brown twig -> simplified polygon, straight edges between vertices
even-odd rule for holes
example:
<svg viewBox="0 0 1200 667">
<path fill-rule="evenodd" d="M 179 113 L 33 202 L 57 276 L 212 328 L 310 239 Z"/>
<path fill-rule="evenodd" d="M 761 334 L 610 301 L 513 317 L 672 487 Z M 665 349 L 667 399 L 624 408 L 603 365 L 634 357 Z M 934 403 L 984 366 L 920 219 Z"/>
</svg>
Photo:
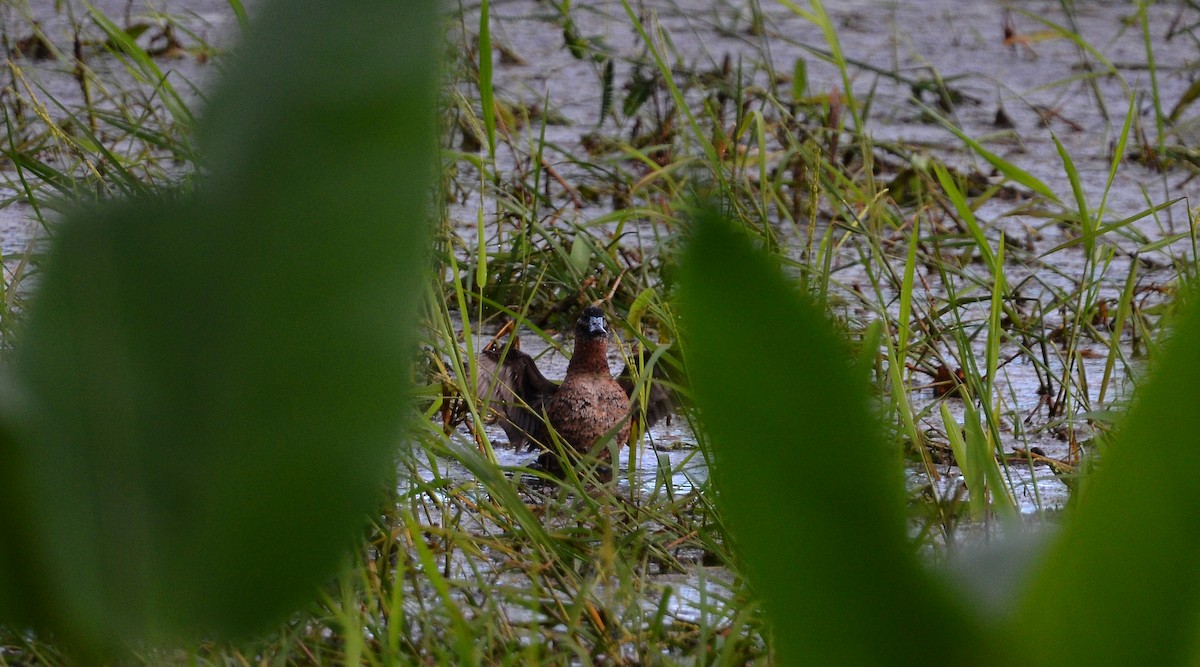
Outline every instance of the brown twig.
<svg viewBox="0 0 1200 667">
<path fill-rule="evenodd" d="M 549 163 L 543 156 L 541 159 L 541 165 L 551 177 L 561 185 L 571 197 L 575 210 L 581 210 L 584 204 L 582 199 L 576 190 L 570 185 L 563 178 Z"/>
</svg>

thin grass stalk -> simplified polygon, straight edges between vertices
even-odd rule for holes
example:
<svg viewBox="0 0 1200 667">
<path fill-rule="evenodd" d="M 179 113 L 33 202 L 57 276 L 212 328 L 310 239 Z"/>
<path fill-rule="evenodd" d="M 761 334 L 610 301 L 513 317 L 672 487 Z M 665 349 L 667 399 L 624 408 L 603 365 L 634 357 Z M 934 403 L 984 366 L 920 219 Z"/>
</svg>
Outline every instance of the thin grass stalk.
<svg viewBox="0 0 1200 667">
<path fill-rule="evenodd" d="M 1085 253 L 1085 263 L 1090 264 L 1094 259 L 1094 254 L 1097 226 L 1097 218 L 1093 216 L 1089 209 L 1079 174 L 1070 155 L 1055 135 L 1051 132 L 1051 137 L 1063 163 L 1076 203 Z"/>
<path fill-rule="evenodd" d="M 968 135 L 928 106 L 917 102 L 923 113 L 927 114 L 938 122 L 944 128 L 949 131 L 961 140 L 977 154 L 1003 174 L 1008 179 L 1031 189 L 1054 203 L 1059 203 L 1059 199 L 1052 189 L 1043 182 L 1025 170 L 1020 168 L 988 150 L 979 142 Z"/>
<path fill-rule="evenodd" d="M 18 151 L 16 147 L 16 131 L 13 126 L 13 120 L 9 109 L 6 104 L 3 109 L 7 142 L 7 146 L 3 152 L 12 162 L 24 199 L 29 202 L 35 218 L 39 223 L 43 230 L 50 231 L 46 217 L 42 209 L 41 198 L 37 196 L 23 166 L 23 161 L 18 158 Z M 15 68 L 10 62 L 10 68 Z"/>
<path fill-rule="evenodd" d="M 168 111 L 176 121 L 188 127 L 193 126 L 195 120 L 190 107 L 150 55 L 124 30 L 89 2 L 84 2 L 90 17 L 104 32 L 110 44 L 118 47 L 112 51 L 127 64 L 126 70 L 138 81 L 152 85 Z"/>
<path fill-rule="evenodd" d="M 242 1 L 240 0 L 227 0 L 228 3 L 232 10 L 240 28 L 244 30 L 249 22 L 248 14 Z"/>
<path fill-rule="evenodd" d="M 982 456 L 983 473 L 1002 516 L 1009 520 L 1015 518 L 1015 509 L 1001 478 L 996 459 L 997 454 L 1002 461 L 1006 461 L 1001 446 L 999 419 L 1001 404 L 1000 396 L 995 390 L 995 379 L 999 368 L 1000 344 L 1006 336 L 1002 324 L 1003 305 L 1007 299 L 1008 291 L 1004 270 L 1005 236 L 1001 232 L 995 255 L 997 270 L 993 276 L 993 282 L 990 298 L 986 360 L 986 376 L 984 380 L 984 394 L 980 398 L 989 427 L 986 437 L 982 431 L 972 434 L 971 429 L 979 429 L 977 416 L 968 427 L 968 445 L 974 439 L 977 456 Z M 973 405 L 967 404 L 968 414 L 974 413 Z"/>
<path fill-rule="evenodd" d="M 899 312 L 897 322 L 897 356 L 902 360 L 908 358 L 908 344 L 911 332 L 911 314 L 917 249 L 920 237 L 920 217 L 914 217 L 907 255 L 899 295 Z"/>
<path fill-rule="evenodd" d="M 862 117 L 853 93 L 850 76 L 847 66 L 847 60 L 842 51 L 836 29 L 821 0 L 810 0 L 811 11 L 805 10 L 792 0 L 781 0 L 783 5 L 820 28 L 824 35 L 829 50 L 828 57 L 838 70 L 842 81 L 843 93 L 855 127 L 855 131 L 861 133 L 863 129 Z"/>
<path fill-rule="evenodd" d="M 1104 96 L 1100 93 L 1096 80 L 1105 76 L 1110 76 L 1120 83 L 1126 95 L 1132 94 L 1120 70 L 1112 61 L 1080 35 L 1074 13 L 1071 0 L 1060 0 L 1064 14 L 1071 26 L 1064 27 L 1054 22 L 1044 13 L 1038 13 L 1018 8 L 1013 10 L 1028 18 L 1041 24 L 1059 36 L 1072 42 L 1081 52 L 1081 56 L 1087 54 L 1103 65 L 1102 71 L 1097 72 L 1092 69 L 1089 62 L 1087 71 L 1079 77 L 1086 80 L 1103 119 L 1108 123 L 1109 117 Z"/>
<path fill-rule="evenodd" d="M 1150 74 L 1150 90 L 1151 100 L 1154 104 L 1154 130 L 1157 134 L 1154 138 L 1154 155 L 1163 155 L 1163 147 L 1166 142 L 1166 116 L 1163 112 L 1163 98 L 1158 89 L 1158 68 L 1154 63 L 1154 48 L 1150 36 L 1150 19 L 1146 15 L 1146 0 L 1138 0 L 1138 22 L 1141 27 L 1141 37 L 1146 49 L 1146 67 Z"/>
<path fill-rule="evenodd" d="M 984 378 L 984 394 L 981 399 L 989 403 L 993 401 L 993 394 L 995 383 L 995 376 L 998 368 L 1000 344 L 1004 334 L 1001 323 L 1002 306 L 1006 297 L 1006 284 L 1003 268 L 1003 262 L 1005 242 L 1005 234 L 1001 233 L 994 258 L 995 266 L 990 302 L 986 351 L 986 374 Z"/>
<path fill-rule="evenodd" d="M 908 397 L 908 391 L 903 378 L 903 364 L 899 359 L 894 346 L 889 338 L 884 338 L 885 348 L 887 353 L 888 371 L 894 408 L 901 421 L 902 431 L 907 437 L 920 456 L 926 474 L 930 480 L 937 480 L 941 478 L 934 464 L 926 446 L 924 437 L 918 429 L 913 409 Z M 937 495 L 936 484 L 934 494 Z"/>
<path fill-rule="evenodd" d="M 1097 221 L 1102 220 L 1107 209 L 1106 205 L 1118 168 L 1124 161 L 1126 147 L 1136 110 L 1136 95 L 1131 95 L 1122 129 L 1117 138 L 1117 142 L 1113 152 L 1112 158 L 1100 205 L 1097 211 Z M 1144 13 L 1145 8 L 1143 3 L 1140 10 Z"/>
<path fill-rule="evenodd" d="M 468 406 L 468 413 L 471 417 L 476 438 L 481 450 L 490 461 L 496 462 L 495 453 L 483 427 L 483 417 L 480 413 L 480 407 L 476 404 L 474 387 L 470 380 L 478 377 L 480 370 L 478 366 L 471 325 L 469 316 L 462 316 L 463 340 L 467 364 L 463 364 L 457 352 L 458 346 L 449 332 L 453 331 L 447 305 L 443 303 L 442 312 L 447 328 L 447 347 L 455 352 L 452 356 L 457 377 L 466 379 L 459 393 Z M 458 313 L 470 313 L 455 252 L 451 249 L 446 255 L 449 265 Z"/>
<path fill-rule="evenodd" d="M 990 246 L 982 229 L 965 197 L 943 165 L 939 163 L 934 163 L 933 167 L 938 180 L 944 192 L 955 208 L 961 221 L 966 225 L 988 270 L 993 276 L 999 274 L 1002 270 L 995 255 Z"/>
<path fill-rule="evenodd" d="M 765 222 L 768 218 L 769 206 L 771 188 L 769 188 L 767 150 L 767 133 L 765 120 L 761 111 L 755 110 L 750 113 L 754 121 L 755 133 L 758 144 L 759 189 L 760 193 L 760 216 Z"/>
<path fill-rule="evenodd" d="M 701 128 L 674 79 L 674 73 L 657 44 L 652 38 L 628 0 L 622 0 L 622 6 L 653 60 L 670 92 L 677 111 L 686 117 L 695 139 L 701 147 L 708 164 L 712 166 L 722 191 L 729 191 L 723 170 L 718 168 L 720 160 L 716 149 Z"/>
<path fill-rule="evenodd" d="M 1066 348 L 1067 356 L 1064 366 L 1062 382 L 1063 397 L 1067 408 L 1067 424 L 1069 430 L 1073 457 L 1077 447 L 1072 417 L 1077 403 L 1085 409 L 1090 399 L 1086 391 L 1074 392 L 1075 400 L 1069 400 L 1072 370 L 1078 371 L 1080 380 L 1084 379 L 1084 366 L 1079 353 L 1079 340 L 1084 322 L 1085 313 L 1090 312 L 1090 307 L 1097 289 L 1097 258 L 1095 242 L 1097 237 L 1098 223 L 1090 210 L 1084 193 L 1080 176 L 1070 155 L 1053 133 L 1052 138 L 1058 151 L 1074 195 L 1084 249 L 1084 265 L 1082 273 L 1082 283 L 1077 291 L 1071 323 L 1066 332 L 1068 342 Z"/>
</svg>

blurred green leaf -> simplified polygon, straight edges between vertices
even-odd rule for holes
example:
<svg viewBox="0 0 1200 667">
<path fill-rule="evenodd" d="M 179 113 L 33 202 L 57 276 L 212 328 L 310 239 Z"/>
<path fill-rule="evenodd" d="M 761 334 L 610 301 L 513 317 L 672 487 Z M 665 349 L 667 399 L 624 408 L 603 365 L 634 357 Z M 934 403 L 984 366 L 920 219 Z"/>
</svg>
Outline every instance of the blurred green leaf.
<svg viewBox="0 0 1200 667">
<path fill-rule="evenodd" d="M 723 509 L 752 585 L 762 598 L 773 625 L 781 664 L 893 664 L 914 662 L 936 652 L 937 660 L 948 664 L 980 664 L 995 655 L 993 638 L 920 565 L 906 540 L 899 453 L 883 445 L 878 422 L 870 414 L 863 385 L 851 373 L 850 354 L 820 313 L 744 235 L 711 211 L 700 214 L 682 269 L 680 306 L 685 325 L 684 347 L 699 409 L 715 451 L 713 471 Z"/>
<path fill-rule="evenodd" d="M 227 0 L 234 13 L 240 27 L 245 28 L 249 21 L 248 15 L 243 3 L 239 0 Z"/>
<path fill-rule="evenodd" d="M 481 107 L 489 151 L 488 155 L 494 159 L 495 151 L 496 114 L 493 84 L 493 74 L 492 45 L 490 35 L 490 25 L 489 4 L 488 0 L 481 0 L 478 42 L 479 66 L 479 86 Z"/>
<path fill-rule="evenodd" d="M 796 102 L 808 96 L 807 61 L 803 58 L 797 58 L 794 64 L 792 83 L 792 101 Z"/>
<path fill-rule="evenodd" d="M 198 128 L 206 161 L 204 190 L 167 199 L 114 202 L 72 216 L 60 226 L 4 389 L 0 502 L 2 611 L 10 618 L 52 631 L 84 656 L 142 639 L 250 632 L 301 604 L 336 568 L 391 472 L 405 407 L 415 314 L 429 246 L 425 209 L 431 172 L 437 18 L 433 3 L 374 0 L 340 3 L 307 0 L 262 4 Z"/>
<path fill-rule="evenodd" d="M 586 274 L 589 266 L 592 254 L 592 249 L 587 237 L 582 234 L 575 236 L 568 257 L 571 267 L 575 274 L 581 276 Z"/>
<path fill-rule="evenodd" d="M 1186 333 L 1200 330 L 1200 313 L 1194 298 L 1180 301 L 1192 304 L 1173 325 L 1174 336 L 1164 347 L 1099 470 L 1091 475 L 1047 559 L 1036 573 L 1012 625 L 1025 631 L 1029 618 L 1054 619 L 1070 629 L 1065 640 L 1030 644 L 1029 664 L 1194 664 L 1196 660 L 1196 633 L 1200 623 L 1200 570 L 1195 559 L 1200 550 L 1200 494 L 1196 494 L 1196 480 L 1200 475 L 1200 450 L 1195 441 L 1200 425 L 1195 378 L 1200 372 L 1200 349 Z"/>
</svg>

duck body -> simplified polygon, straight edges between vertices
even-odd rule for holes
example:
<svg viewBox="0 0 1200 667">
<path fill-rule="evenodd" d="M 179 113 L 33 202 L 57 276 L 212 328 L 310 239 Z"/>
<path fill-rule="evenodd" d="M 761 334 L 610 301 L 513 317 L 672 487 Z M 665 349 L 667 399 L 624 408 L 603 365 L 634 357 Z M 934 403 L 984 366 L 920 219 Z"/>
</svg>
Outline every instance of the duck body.
<svg viewBox="0 0 1200 667">
<path fill-rule="evenodd" d="M 531 445 L 545 450 L 538 463 L 546 470 L 562 472 L 547 422 L 573 453 L 588 453 L 606 435 L 611 434 L 619 447 L 628 440 L 631 428 L 631 397 L 636 385 L 627 366 L 619 379 L 613 377 L 607 361 L 608 326 L 603 314 L 597 307 L 584 309 L 575 326 L 575 350 L 561 384 L 545 378 L 532 358 L 514 346 L 506 350 L 492 343 L 479 356 L 480 371 L 476 387 L 479 398 L 493 409 L 511 444 L 517 447 Z M 644 417 L 647 427 L 671 413 L 674 397 L 670 390 L 658 384 L 649 385 L 647 407 Z M 596 454 L 602 458 L 608 457 L 608 448 Z"/>
<path fill-rule="evenodd" d="M 546 414 L 550 423 L 566 444 L 578 452 L 585 453 L 591 450 L 598 440 L 621 425 L 620 430 L 614 434 L 617 443 L 621 444 L 628 440 L 630 428 L 630 396 L 612 375 L 607 362 L 607 326 L 601 312 L 595 308 L 587 308 L 576 325 L 576 348 L 568 366 L 566 378 L 546 403 Z"/>
</svg>

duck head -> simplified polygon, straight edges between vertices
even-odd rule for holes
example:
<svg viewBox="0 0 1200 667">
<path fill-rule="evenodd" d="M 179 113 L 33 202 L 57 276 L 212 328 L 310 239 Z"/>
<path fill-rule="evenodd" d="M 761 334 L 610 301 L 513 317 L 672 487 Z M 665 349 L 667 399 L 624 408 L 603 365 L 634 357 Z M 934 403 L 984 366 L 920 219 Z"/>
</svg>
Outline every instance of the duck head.
<svg viewBox="0 0 1200 667">
<path fill-rule="evenodd" d="M 588 307 L 583 310 L 575 326 L 575 335 L 577 340 L 590 340 L 605 339 L 608 334 L 608 326 L 603 313 L 598 307 Z"/>
</svg>

